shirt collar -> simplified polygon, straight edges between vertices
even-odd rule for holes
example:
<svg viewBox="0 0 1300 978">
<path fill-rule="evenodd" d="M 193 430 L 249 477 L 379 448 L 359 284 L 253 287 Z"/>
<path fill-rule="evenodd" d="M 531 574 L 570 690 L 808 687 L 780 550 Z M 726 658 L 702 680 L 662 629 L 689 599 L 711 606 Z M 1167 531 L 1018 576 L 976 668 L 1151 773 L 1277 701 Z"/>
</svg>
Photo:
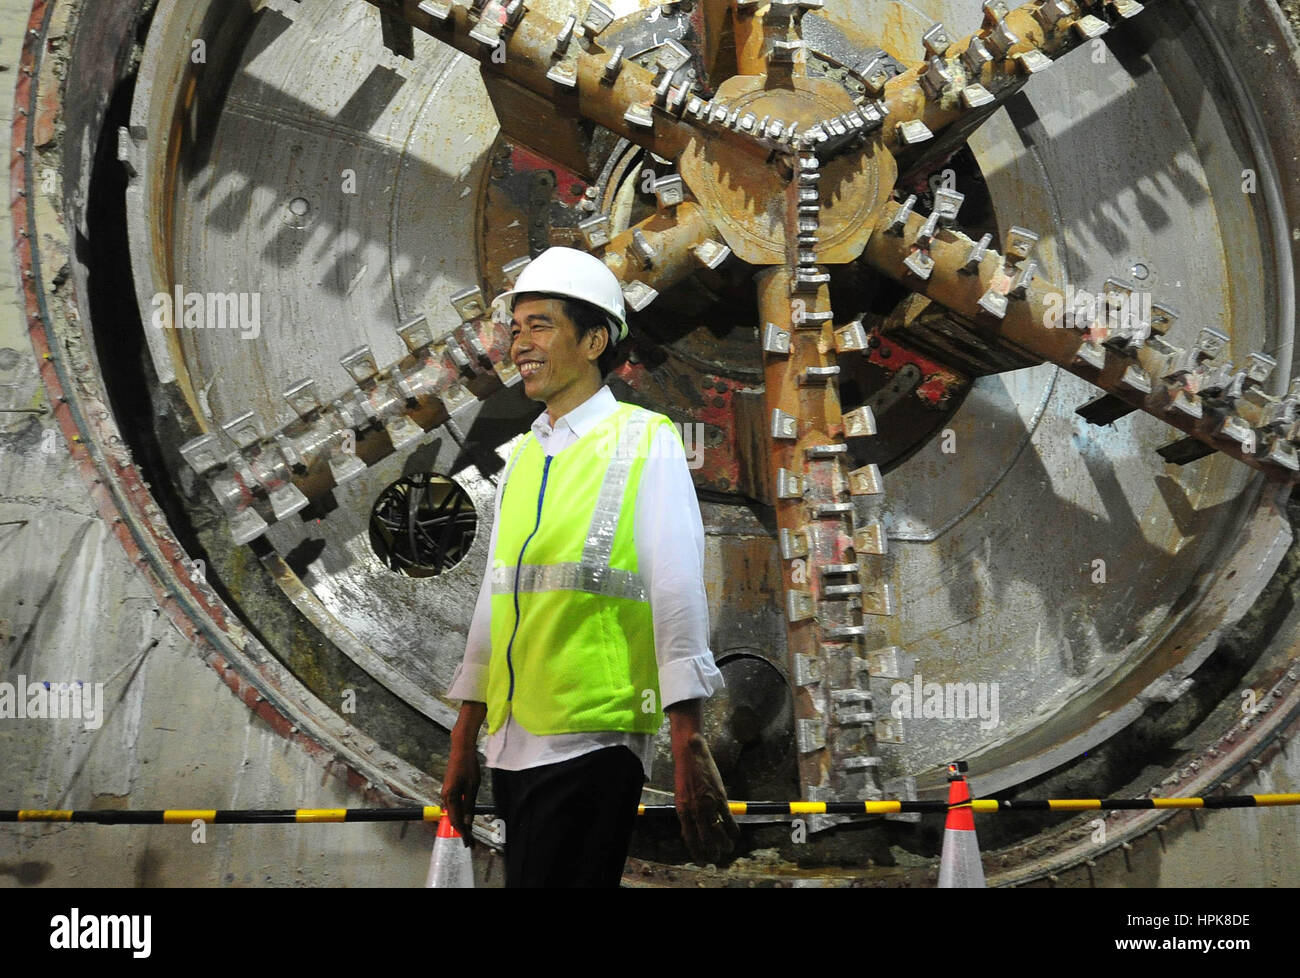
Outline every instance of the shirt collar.
<svg viewBox="0 0 1300 978">
<path fill-rule="evenodd" d="M 607 383 L 584 402 L 568 412 L 559 419 L 554 427 L 558 429 L 566 426 L 579 439 L 618 408 L 618 403 Z M 544 408 L 532 424 L 532 430 L 539 440 L 549 437 L 553 430 L 548 420 L 548 413 Z"/>
</svg>

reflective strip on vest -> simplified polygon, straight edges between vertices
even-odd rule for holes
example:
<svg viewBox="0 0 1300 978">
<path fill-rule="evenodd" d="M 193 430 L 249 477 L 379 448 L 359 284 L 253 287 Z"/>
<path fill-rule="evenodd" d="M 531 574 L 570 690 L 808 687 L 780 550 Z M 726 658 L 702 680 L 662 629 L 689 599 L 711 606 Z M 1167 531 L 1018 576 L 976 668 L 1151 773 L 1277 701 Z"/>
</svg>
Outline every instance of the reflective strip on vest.
<svg viewBox="0 0 1300 978">
<path fill-rule="evenodd" d="M 588 531 L 581 562 L 523 566 L 519 575 L 519 591 L 532 593 L 560 590 L 574 590 L 644 601 L 649 600 L 641 574 L 609 567 L 620 510 L 634 457 L 633 450 L 645 431 L 650 412 L 638 408 L 630 416 L 623 430 L 613 458 L 606 469 Z M 509 594 L 515 591 L 515 567 L 507 565 L 491 569 L 493 594 Z"/>
</svg>

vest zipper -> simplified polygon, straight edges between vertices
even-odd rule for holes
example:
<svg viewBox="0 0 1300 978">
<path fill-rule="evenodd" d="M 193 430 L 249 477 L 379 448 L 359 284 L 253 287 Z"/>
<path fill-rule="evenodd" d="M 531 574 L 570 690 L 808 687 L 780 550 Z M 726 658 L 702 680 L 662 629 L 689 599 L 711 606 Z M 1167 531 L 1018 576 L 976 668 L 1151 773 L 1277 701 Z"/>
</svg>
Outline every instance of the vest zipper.
<svg viewBox="0 0 1300 978">
<path fill-rule="evenodd" d="M 548 454 L 545 458 L 543 476 L 539 492 L 536 523 L 534 529 L 525 540 L 517 559 L 516 572 L 514 577 L 513 592 L 514 607 L 516 618 L 507 649 L 507 664 L 510 678 L 507 702 L 512 701 L 515 684 L 515 678 L 511 656 L 514 638 L 517 633 L 520 621 L 519 595 L 518 584 L 524 551 L 540 526 L 540 519 L 549 466 L 554 456 Z"/>
</svg>

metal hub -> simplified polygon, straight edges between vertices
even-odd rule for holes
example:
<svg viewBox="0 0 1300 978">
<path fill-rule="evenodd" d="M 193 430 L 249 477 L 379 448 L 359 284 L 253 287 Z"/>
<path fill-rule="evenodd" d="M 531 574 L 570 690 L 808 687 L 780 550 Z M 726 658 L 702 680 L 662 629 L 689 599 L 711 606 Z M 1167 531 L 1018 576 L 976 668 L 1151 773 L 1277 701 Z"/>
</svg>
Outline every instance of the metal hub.
<svg viewBox="0 0 1300 978">
<path fill-rule="evenodd" d="M 680 159 L 681 175 L 735 255 L 754 265 L 780 264 L 788 260 L 787 193 L 795 163 L 786 155 L 778 166 L 756 157 L 753 147 L 722 136 L 692 140 Z M 876 139 L 868 147 L 839 155 L 819 169 L 822 206 L 818 223 L 817 261 L 843 264 L 860 256 L 873 225 L 872 216 L 891 195 L 897 170 L 893 158 Z M 808 130 L 822 121 L 854 111 L 857 107 L 844 85 L 822 78 L 794 77 L 792 88 L 769 88 L 765 76 L 734 76 L 720 84 L 715 100 L 726 104 L 740 131 L 765 129 L 771 119 L 783 120 L 785 124 Z"/>
</svg>

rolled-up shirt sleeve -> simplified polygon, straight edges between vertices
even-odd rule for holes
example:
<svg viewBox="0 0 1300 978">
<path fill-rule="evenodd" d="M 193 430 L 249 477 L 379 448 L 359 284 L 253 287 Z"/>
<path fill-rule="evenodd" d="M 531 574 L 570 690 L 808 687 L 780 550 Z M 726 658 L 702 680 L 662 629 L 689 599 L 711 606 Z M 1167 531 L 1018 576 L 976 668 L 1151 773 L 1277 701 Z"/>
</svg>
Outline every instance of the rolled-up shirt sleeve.
<svg viewBox="0 0 1300 978">
<path fill-rule="evenodd" d="M 445 693 L 447 698 L 473 702 L 487 702 L 488 668 L 491 652 L 490 628 L 491 620 L 491 566 L 496 547 L 497 532 L 503 479 L 497 486 L 492 527 L 489 539 L 488 561 L 468 633 L 465 653 Z"/>
<path fill-rule="evenodd" d="M 679 435 L 671 427 L 658 428 L 641 476 L 636 512 L 635 539 L 639 568 L 650 596 L 662 706 L 689 699 L 706 698 L 725 685 L 709 645 L 709 615 L 704 582 L 704 535 L 698 500 Z"/>
</svg>

